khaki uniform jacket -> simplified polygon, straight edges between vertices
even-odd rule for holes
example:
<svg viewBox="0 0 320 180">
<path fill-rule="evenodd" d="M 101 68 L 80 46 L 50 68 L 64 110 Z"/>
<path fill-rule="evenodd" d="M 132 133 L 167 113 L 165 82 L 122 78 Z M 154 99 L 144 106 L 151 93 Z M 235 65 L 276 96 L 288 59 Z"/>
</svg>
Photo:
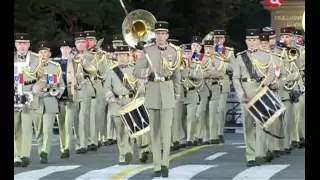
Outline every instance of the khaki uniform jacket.
<svg viewBox="0 0 320 180">
<path fill-rule="evenodd" d="M 23 92 L 32 92 L 33 90 L 33 86 L 38 84 L 34 83 L 38 81 L 41 77 L 44 77 L 44 72 L 43 72 L 41 59 L 39 58 L 38 54 L 28 51 L 26 59 L 20 59 L 18 56 L 17 52 L 14 52 L 14 73 L 16 74 L 20 73 L 18 72 L 18 68 L 17 66 L 22 64 L 23 68 L 22 67 L 23 79 L 24 83 L 26 83 L 29 85 L 23 85 Z M 33 100 L 30 105 L 31 110 L 32 109 L 38 109 L 39 105 L 39 94 L 33 94 Z M 35 82 L 30 84 L 29 83 L 34 81 Z"/>
<path fill-rule="evenodd" d="M 222 86 L 222 92 L 225 93 L 229 92 L 231 91 L 230 86 L 230 81 L 229 76 L 230 75 L 226 74 L 227 69 L 229 71 L 233 71 L 232 68 L 232 62 L 235 60 L 234 49 L 229 47 L 224 47 L 226 48 L 225 55 L 225 59 L 224 59 L 220 57 L 216 57 L 220 59 L 220 61 L 223 61 L 224 63 L 223 67 L 220 67 L 225 69 L 225 70 L 223 79 L 220 81 Z"/>
<path fill-rule="evenodd" d="M 239 94 L 240 95 L 245 93 L 249 101 L 256 96 L 260 89 L 259 87 L 261 83 L 257 82 L 242 82 L 242 79 L 246 78 L 248 79 L 252 79 L 241 56 L 242 53 L 247 53 L 254 67 L 254 63 L 267 68 L 254 68 L 256 71 L 259 77 L 263 77 L 265 78 L 261 81 L 267 84 L 271 84 L 275 79 L 276 78 L 274 69 L 273 64 L 273 56 L 271 52 L 267 51 L 258 50 L 254 52 L 245 51 L 238 53 L 236 59 L 233 63 L 233 84 L 238 95 Z"/>
<path fill-rule="evenodd" d="M 48 62 L 44 62 L 43 65 L 43 70 L 45 73 L 46 74 L 56 74 L 58 78 L 57 84 L 54 88 L 59 92 L 58 96 L 56 97 L 51 96 L 48 92 L 42 92 L 40 96 L 40 103 L 42 103 L 42 107 L 45 109 L 39 109 L 40 112 L 38 113 L 44 113 L 42 112 L 49 113 L 58 113 L 59 111 L 59 105 L 58 100 L 61 96 L 63 93 L 65 89 L 65 83 L 62 76 L 62 71 L 59 63 L 53 61 L 49 59 Z M 51 87 L 47 87 L 47 89 L 49 92 L 50 88 Z"/>
<path fill-rule="evenodd" d="M 170 43 L 165 50 L 159 50 L 158 46 L 154 42 L 152 44 L 145 46 L 145 50 L 150 58 L 153 66 L 158 74 L 162 77 L 171 77 L 172 80 L 161 82 L 148 81 L 146 85 L 146 89 L 145 102 L 146 107 L 152 109 L 167 109 L 174 108 L 175 104 L 175 99 L 177 102 L 180 95 L 180 81 L 181 77 L 180 72 L 181 52 L 180 48 Z M 138 78 L 148 78 L 151 72 L 149 69 L 149 63 L 147 59 L 146 54 L 142 56 L 136 62 L 135 68 L 133 72 L 133 75 Z M 177 63 L 177 68 L 173 69 L 167 69 L 172 65 L 176 65 Z"/>
<path fill-rule="evenodd" d="M 144 96 L 144 86 L 141 80 L 134 77 L 132 76 L 134 67 L 135 66 L 129 65 L 125 66 L 122 66 L 124 67 L 119 66 L 121 70 L 125 77 L 123 83 L 128 83 L 128 78 L 130 84 L 124 85 L 113 70 L 108 71 L 106 78 L 105 84 L 105 88 L 106 94 L 105 93 L 106 100 L 108 100 L 112 97 L 119 96 L 134 95 L 132 91 L 137 92 L 138 92 L 140 96 Z M 109 108 L 111 115 L 115 116 L 119 116 L 119 115 L 118 111 L 125 105 L 132 101 L 133 98 L 116 98 L 117 102 L 113 103 L 110 104 Z M 132 87 L 131 91 L 127 88 L 128 86 Z"/>
<path fill-rule="evenodd" d="M 217 83 L 219 81 L 223 80 L 223 79 L 225 76 L 225 70 L 224 66 L 225 62 L 221 61 L 218 56 L 213 55 L 209 58 L 211 58 L 211 68 L 209 72 L 210 76 L 209 77 L 211 78 L 206 79 L 206 83 L 210 90 L 212 94 L 211 97 L 212 101 L 214 99 L 218 99 L 220 98 L 221 88 L 220 90 L 220 85 L 216 84 L 212 85 L 213 83 Z"/>
</svg>

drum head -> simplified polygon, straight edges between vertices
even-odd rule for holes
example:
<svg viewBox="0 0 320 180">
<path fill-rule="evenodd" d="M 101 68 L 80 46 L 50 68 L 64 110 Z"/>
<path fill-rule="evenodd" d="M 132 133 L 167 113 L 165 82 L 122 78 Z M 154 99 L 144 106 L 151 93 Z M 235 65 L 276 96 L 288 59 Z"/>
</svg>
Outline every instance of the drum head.
<svg viewBox="0 0 320 180">
<path fill-rule="evenodd" d="M 143 98 L 138 98 L 133 101 L 132 101 L 126 105 L 122 107 L 119 111 L 119 115 L 123 115 L 134 110 L 138 108 L 144 104 L 144 98 L 142 97 Z"/>
</svg>

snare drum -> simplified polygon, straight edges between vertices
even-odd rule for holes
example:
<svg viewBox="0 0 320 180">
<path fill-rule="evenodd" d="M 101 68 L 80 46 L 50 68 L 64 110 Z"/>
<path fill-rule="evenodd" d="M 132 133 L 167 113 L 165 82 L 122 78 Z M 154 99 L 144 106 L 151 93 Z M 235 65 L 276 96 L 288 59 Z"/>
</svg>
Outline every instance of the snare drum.
<svg viewBox="0 0 320 180">
<path fill-rule="evenodd" d="M 140 136 L 150 131 L 149 122 L 149 116 L 147 108 L 144 105 L 144 98 L 138 98 L 131 102 L 126 105 L 119 110 L 119 114 L 125 126 L 128 131 L 129 135 L 131 138 L 135 138 Z"/>
<path fill-rule="evenodd" d="M 263 129 L 267 129 L 270 125 L 284 113 L 286 109 L 281 100 L 266 86 L 248 103 L 245 106 L 245 107 L 249 113 L 254 119 Z"/>
</svg>

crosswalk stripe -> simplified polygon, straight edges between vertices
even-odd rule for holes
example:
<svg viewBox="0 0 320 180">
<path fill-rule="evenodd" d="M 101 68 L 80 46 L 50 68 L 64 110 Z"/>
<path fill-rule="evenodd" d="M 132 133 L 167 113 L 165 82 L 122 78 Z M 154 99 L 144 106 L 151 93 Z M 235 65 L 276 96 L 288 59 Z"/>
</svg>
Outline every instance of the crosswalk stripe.
<svg viewBox="0 0 320 180">
<path fill-rule="evenodd" d="M 179 166 L 170 170 L 169 173 L 169 177 L 168 179 L 176 180 L 177 179 L 181 179 L 188 180 L 195 176 L 201 172 L 206 170 L 210 168 L 216 167 L 219 165 L 182 165 L 184 166 Z M 158 180 L 162 178 L 160 178 L 153 178 L 153 180 Z"/>
<path fill-rule="evenodd" d="M 134 168 L 140 165 L 127 165 L 125 166 L 115 165 L 113 166 L 97 170 L 93 170 L 86 173 L 76 178 L 75 180 L 81 180 L 98 179 L 111 179 L 112 175 L 120 172 L 125 169 L 130 168 Z"/>
<path fill-rule="evenodd" d="M 38 180 L 53 173 L 58 172 L 70 170 L 80 167 L 80 165 L 75 165 L 73 166 L 50 166 L 42 169 L 29 171 L 17 174 L 14 176 L 14 180 L 25 180 L 27 179 Z"/>
<path fill-rule="evenodd" d="M 235 176 L 232 180 L 245 180 L 249 179 L 254 180 L 260 179 L 258 180 L 268 180 L 273 176 L 276 174 L 289 166 L 288 164 L 284 165 L 267 165 L 257 166 L 249 168 Z"/>
<path fill-rule="evenodd" d="M 244 145 L 242 146 L 238 146 L 235 148 L 243 149 L 241 148 L 246 148 L 246 146 Z"/>
<path fill-rule="evenodd" d="M 246 143 L 243 142 L 234 142 L 236 143 L 232 143 L 232 145 L 242 145 Z"/>
<path fill-rule="evenodd" d="M 219 157 L 223 155 L 227 154 L 227 152 L 220 152 L 216 153 L 212 155 L 205 158 L 205 160 L 211 160 L 211 161 L 218 158 Z"/>
</svg>

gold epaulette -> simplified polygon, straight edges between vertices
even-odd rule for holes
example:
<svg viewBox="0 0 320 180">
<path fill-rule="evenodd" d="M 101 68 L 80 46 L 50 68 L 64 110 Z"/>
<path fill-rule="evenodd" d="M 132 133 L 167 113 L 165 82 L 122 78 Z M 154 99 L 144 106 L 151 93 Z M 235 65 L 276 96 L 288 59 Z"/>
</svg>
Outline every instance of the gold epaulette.
<svg viewBox="0 0 320 180">
<path fill-rule="evenodd" d="M 31 52 L 31 56 L 32 55 L 39 57 L 39 54 L 37 53 Z"/>
<path fill-rule="evenodd" d="M 169 46 L 173 48 L 177 51 L 181 51 L 181 48 L 180 47 L 175 45 L 171 43 L 169 43 Z"/>
<path fill-rule="evenodd" d="M 236 54 L 237 56 L 247 52 L 247 50 L 246 50 L 239 52 Z"/>
<path fill-rule="evenodd" d="M 145 45 L 144 44 L 144 48 L 147 48 L 152 46 L 156 44 L 154 43 L 150 43 Z"/>
<path fill-rule="evenodd" d="M 229 47 L 225 47 L 225 49 L 230 51 L 234 51 L 234 48 Z"/>
<path fill-rule="evenodd" d="M 56 66 L 60 66 L 61 65 L 57 62 L 56 62 L 51 59 L 49 62 L 50 63 Z"/>
<path fill-rule="evenodd" d="M 119 65 L 118 64 L 117 62 L 116 64 L 110 65 L 108 69 L 112 70 L 114 68 Z"/>
</svg>

